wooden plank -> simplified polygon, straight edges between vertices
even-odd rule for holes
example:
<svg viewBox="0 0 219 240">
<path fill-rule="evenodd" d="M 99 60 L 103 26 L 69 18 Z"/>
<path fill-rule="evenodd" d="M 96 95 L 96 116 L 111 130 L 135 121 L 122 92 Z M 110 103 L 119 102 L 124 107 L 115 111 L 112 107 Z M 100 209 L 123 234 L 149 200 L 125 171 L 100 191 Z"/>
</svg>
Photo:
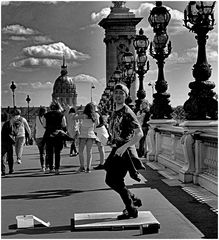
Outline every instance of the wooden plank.
<svg viewBox="0 0 219 240">
<path fill-rule="evenodd" d="M 73 231 L 74 230 L 97 229 L 102 229 L 109 228 L 113 230 L 120 230 L 130 228 L 140 228 L 140 226 L 144 229 L 149 227 L 150 225 L 158 229 L 160 228 L 160 224 L 150 211 L 139 211 L 138 213 L 138 217 L 136 218 L 132 218 L 124 220 L 117 220 L 117 216 L 121 214 L 121 212 L 114 212 L 92 213 L 75 213 L 73 218 L 71 222 Z M 145 232 L 143 231 L 142 235 Z"/>
</svg>

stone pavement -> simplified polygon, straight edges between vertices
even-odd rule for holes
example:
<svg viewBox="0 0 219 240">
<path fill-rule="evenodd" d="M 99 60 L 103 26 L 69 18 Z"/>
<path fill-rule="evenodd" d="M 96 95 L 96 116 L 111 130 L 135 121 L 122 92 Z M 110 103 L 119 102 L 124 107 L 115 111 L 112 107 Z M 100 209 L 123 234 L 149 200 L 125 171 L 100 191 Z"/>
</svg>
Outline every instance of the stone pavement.
<svg viewBox="0 0 219 240">
<path fill-rule="evenodd" d="M 160 223 L 159 233 L 141 235 L 139 229 L 135 229 L 118 231 L 114 230 L 76 231 L 72 232 L 70 223 L 74 213 L 115 212 L 124 210 L 124 206 L 119 196 L 105 184 L 105 170 L 94 170 L 90 173 L 76 173 L 75 171 L 79 166 L 79 161 L 78 156 L 69 158 L 69 148 L 64 148 L 62 152 L 60 175 L 48 174 L 40 172 L 40 167 L 38 151 L 35 145 L 25 147 L 24 153 L 21 165 L 15 164 L 15 173 L 1 178 L 1 193 L 2 197 L 1 206 L 1 235 L 2 239 L 27 239 L 31 238 L 38 239 L 97 239 L 124 239 L 126 238 L 135 239 L 199 239 L 205 237 L 203 233 L 197 228 L 164 196 L 160 190 L 151 186 L 149 180 L 142 171 L 140 184 L 127 176 L 126 181 L 129 188 L 138 196 L 142 199 L 143 205 L 139 210 L 146 211 L 150 211 Z M 43 220 L 51 223 L 50 227 L 38 227 L 30 229 L 16 229 L 16 216 L 29 214 L 34 215 Z M 93 167 L 98 164 L 99 156 L 96 145 L 93 150 Z M 159 178 L 151 169 L 151 179 Z M 106 150 L 107 156 L 110 150 L 107 146 Z"/>
</svg>

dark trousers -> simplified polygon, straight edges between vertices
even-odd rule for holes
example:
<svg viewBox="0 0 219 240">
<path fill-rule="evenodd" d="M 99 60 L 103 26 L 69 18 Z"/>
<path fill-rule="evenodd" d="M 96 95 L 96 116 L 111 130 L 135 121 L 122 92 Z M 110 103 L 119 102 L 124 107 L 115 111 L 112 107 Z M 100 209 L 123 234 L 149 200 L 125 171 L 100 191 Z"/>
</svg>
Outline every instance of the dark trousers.
<svg viewBox="0 0 219 240">
<path fill-rule="evenodd" d="M 129 164 L 127 160 L 128 156 L 129 157 L 127 152 L 124 153 L 122 157 L 119 157 L 114 154 L 117 148 L 113 148 L 105 163 L 106 171 L 106 178 L 105 180 L 106 184 L 119 194 L 125 205 L 127 210 L 132 209 L 133 207 L 133 200 L 132 200 L 134 195 L 129 191 L 125 185 L 124 180 L 125 177 L 129 169 Z"/>
<path fill-rule="evenodd" d="M 75 139 L 73 139 L 71 145 L 70 150 L 70 154 L 72 154 L 74 150 L 74 153 L 78 153 L 77 152 L 76 146 L 75 142 Z"/>
<path fill-rule="evenodd" d="M 40 157 L 40 161 L 41 167 L 46 167 L 46 163 L 47 153 L 45 157 L 45 151 L 46 147 L 44 142 L 43 139 L 44 138 L 36 138 L 36 143 L 39 151 Z"/>
<path fill-rule="evenodd" d="M 55 169 L 59 169 L 60 167 L 60 157 L 61 151 L 63 147 L 63 140 L 59 138 L 53 137 L 48 137 L 46 140 L 46 148 L 47 158 L 46 165 L 49 165 L 50 170 L 54 169 L 53 168 L 53 154 L 55 154 Z"/>
<path fill-rule="evenodd" d="M 2 144 L 1 155 L 1 169 L 2 173 L 5 173 L 5 168 L 6 170 L 5 163 L 5 159 L 7 155 L 7 159 L 9 168 L 9 172 L 13 172 L 13 161 L 14 163 L 13 156 L 13 144 L 7 143 L 9 144 Z"/>
</svg>

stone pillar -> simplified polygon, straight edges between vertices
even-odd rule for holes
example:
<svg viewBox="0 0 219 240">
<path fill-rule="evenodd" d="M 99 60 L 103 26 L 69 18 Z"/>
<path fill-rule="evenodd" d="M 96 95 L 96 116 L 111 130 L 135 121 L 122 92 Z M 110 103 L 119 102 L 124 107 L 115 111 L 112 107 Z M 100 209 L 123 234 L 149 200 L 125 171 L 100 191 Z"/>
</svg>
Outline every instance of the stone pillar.
<svg viewBox="0 0 219 240">
<path fill-rule="evenodd" d="M 121 57 L 123 53 L 127 47 L 135 56 L 135 50 L 133 45 L 133 41 L 135 37 L 136 33 L 136 25 L 144 18 L 136 18 L 134 13 L 128 11 L 131 10 L 125 6 L 123 1 L 115 1 L 110 13 L 106 18 L 102 19 L 98 24 L 105 29 L 105 36 L 104 41 L 106 45 L 106 85 L 112 76 L 117 66 L 121 65 Z M 133 102 L 136 97 L 136 82 L 135 80 L 131 86 L 130 92 Z"/>
</svg>

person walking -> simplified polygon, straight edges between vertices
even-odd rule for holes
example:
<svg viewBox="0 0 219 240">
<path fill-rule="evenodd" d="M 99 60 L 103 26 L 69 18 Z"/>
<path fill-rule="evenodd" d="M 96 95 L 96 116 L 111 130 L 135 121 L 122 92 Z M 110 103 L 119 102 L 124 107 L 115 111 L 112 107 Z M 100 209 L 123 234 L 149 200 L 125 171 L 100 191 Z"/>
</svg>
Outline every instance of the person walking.
<svg viewBox="0 0 219 240">
<path fill-rule="evenodd" d="M 99 170 L 104 169 L 105 153 L 104 146 L 100 139 L 97 136 L 95 143 L 96 141 L 96 145 L 97 145 L 100 157 L 100 164 L 92 169 Z M 97 105 L 94 105 L 95 110 L 99 124 L 96 126 L 95 131 L 96 136 L 99 129 L 101 132 L 101 128 L 105 127 L 104 120 L 102 115 L 99 111 Z"/>
<path fill-rule="evenodd" d="M 140 108 L 140 109 L 137 113 L 137 118 L 139 121 L 143 131 L 143 136 L 140 140 L 138 146 L 138 150 L 137 150 L 139 158 L 140 157 L 144 157 L 146 156 L 147 148 L 146 139 L 149 127 L 148 123 L 147 123 L 150 119 L 150 113 L 149 102 L 146 100 L 145 100 L 141 103 Z"/>
<path fill-rule="evenodd" d="M 44 115 L 45 119 L 44 125 L 46 129 L 43 139 L 44 142 L 45 140 L 46 147 L 47 157 L 49 168 L 49 172 L 52 173 L 54 172 L 53 165 L 53 156 L 55 153 L 55 174 L 58 175 L 60 166 L 61 151 L 63 148 L 63 138 L 57 133 L 61 132 L 58 130 L 65 130 L 66 132 L 66 119 L 61 111 L 62 109 L 61 105 L 57 102 L 52 102 L 50 105 L 50 111 L 49 111 Z M 48 171 L 45 172 L 48 173 Z"/>
<path fill-rule="evenodd" d="M 79 129 L 79 137 L 78 135 L 79 141 L 79 156 L 80 166 L 77 172 L 85 172 L 84 159 L 84 149 L 86 145 L 87 159 L 87 165 L 86 172 L 89 173 L 91 168 L 92 158 L 92 146 L 96 139 L 96 136 L 94 130 L 96 125 L 98 125 L 98 121 L 97 116 L 95 112 L 94 106 L 92 103 L 88 103 L 85 107 L 83 113 L 78 115 L 73 118 L 79 120 L 80 120 Z"/>
<path fill-rule="evenodd" d="M 2 123 L 3 121 L 1 132 L 1 175 L 4 176 L 6 175 L 6 168 L 5 164 L 6 160 L 7 159 L 9 170 L 9 174 L 12 174 L 14 171 L 13 166 L 14 162 L 13 155 L 13 146 L 15 143 L 15 135 L 16 137 L 13 127 L 12 120 L 7 120 L 7 114 L 2 117 L 4 117 L 6 116 L 6 118 L 2 118 Z"/>
<path fill-rule="evenodd" d="M 124 103 L 129 94 L 128 88 L 123 84 L 120 83 L 115 86 L 114 91 L 114 95 L 115 109 L 112 115 L 110 123 L 110 127 L 112 150 L 109 155 L 105 162 L 104 166 L 106 171 L 106 176 L 105 180 L 106 184 L 119 194 L 125 206 L 125 209 L 122 214 L 117 217 L 118 220 L 133 218 L 138 218 L 138 212 L 137 207 L 140 207 L 142 204 L 141 200 L 128 190 L 124 183 L 124 179 L 128 171 L 130 176 L 136 180 L 139 181 L 137 169 L 142 169 L 146 169 L 145 168 L 137 156 L 135 145 L 141 138 L 143 134 L 141 127 L 134 112 Z"/>
<path fill-rule="evenodd" d="M 79 154 L 76 147 L 76 139 L 78 138 L 79 132 L 79 120 L 76 120 L 75 118 L 77 115 L 76 111 L 74 107 L 71 107 L 66 115 L 67 125 L 67 131 L 69 135 L 73 140 L 71 141 L 70 152 L 70 157 L 73 157 L 78 155 Z"/>
<path fill-rule="evenodd" d="M 48 165 L 45 156 L 45 148 L 46 146 L 44 142 L 43 141 L 43 137 L 45 132 L 45 128 L 43 124 L 45 121 L 45 120 L 44 116 L 47 111 L 47 109 L 46 108 L 41 106 L 39 109 L 38 115 L 36 117 L 33 129 L 33 137 L 35 141 L 39 151 L 40 157 L 41 172 L 45 172 L 46 166 Z"/>
<path fill-rule="evenodd" d="M 17 163 L 20 164 L 22 163 L 21 158 L 22 158 L 24 143 L 25 145 L 25 129 L 30 139 L 31 137 L 31 130 L 27 121 L 24 117 L 21 117 L 21 112 L 19 109 L 15 108 L 12 113 L 12 122 L 14 130 L 16 135 L 15 144 L 15 151 L 17 158 Z"/>
</svg>

